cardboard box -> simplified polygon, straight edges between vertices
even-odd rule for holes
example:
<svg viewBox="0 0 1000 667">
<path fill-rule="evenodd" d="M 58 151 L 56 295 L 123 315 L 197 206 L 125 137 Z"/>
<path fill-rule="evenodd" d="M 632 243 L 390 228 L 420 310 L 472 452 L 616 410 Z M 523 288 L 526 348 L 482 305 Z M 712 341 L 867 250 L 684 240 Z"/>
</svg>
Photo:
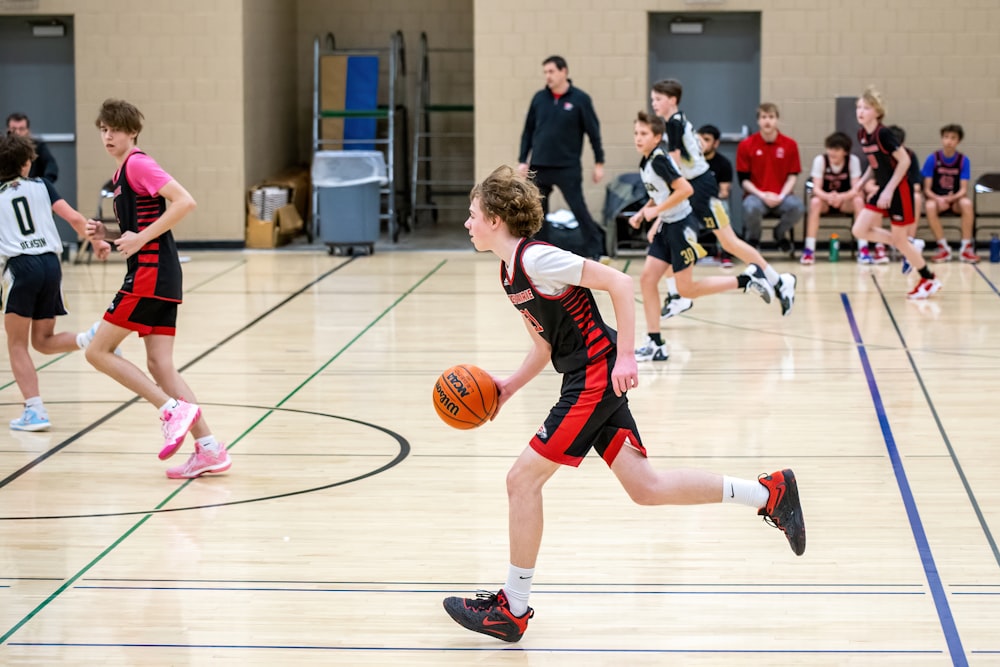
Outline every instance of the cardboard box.
<svg viewBox="0 0 1000 667">
<path fill-rule="evenodd" d="M 299 233 L 304 229 L 304 223 L 294 204 L 288 204 L 279 208 L 275 211 L 273 220 L 261 220 L 255 213 L 248 194 L 248 206 L 245 247 L 255 249 L 274 248 L 288 243 Z"/>
<path fill-rule="evenodd" d="M 247 194 L 247 221 L 245 243 L 247 248 L 274 248 L 288 243 L 297 235 L 305 231 L 305 222 L 308 218 L 310 205 L 310 176 L 308 168 L 303 166 L 290 168 L 252 187 Z M 277 209 L 274 213 L 274 220 L 261 220 L 256 214 L 251 198 L 253 191 L 266 186 L 288 187 L 290 194 L 289 199 L 290 203 Z"/>
</svg>

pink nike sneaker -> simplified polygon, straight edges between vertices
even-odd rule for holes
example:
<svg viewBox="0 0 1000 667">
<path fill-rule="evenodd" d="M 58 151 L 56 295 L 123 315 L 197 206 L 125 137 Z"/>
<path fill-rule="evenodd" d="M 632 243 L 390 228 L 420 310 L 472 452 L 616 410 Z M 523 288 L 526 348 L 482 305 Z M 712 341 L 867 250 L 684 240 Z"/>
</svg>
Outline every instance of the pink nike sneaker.
<svg viewBox="0 0 1000 667">
<path fill-rule="evenodd" d="M 231 468 L 232 462 L 224 444 L 219 443 L 219 451 L 214 453 L 209 451 L 196 442 L 195 451 L 184 464 L 170 468 L 166 472 L 166 476 L 171 479 L 192 479 L 207 473 L 221 473 Z"/>
<path fill-rule="evenodd" d="M 165 460 L 173 456 L 194 424 L 200 416 L 201 411 L 198 405 L 188 403 L 182 400 L 178 400 L 178 406 L 174 409 L 161 416 L 164 444 L 158 456 L 160 460 Z"/>
</svg>

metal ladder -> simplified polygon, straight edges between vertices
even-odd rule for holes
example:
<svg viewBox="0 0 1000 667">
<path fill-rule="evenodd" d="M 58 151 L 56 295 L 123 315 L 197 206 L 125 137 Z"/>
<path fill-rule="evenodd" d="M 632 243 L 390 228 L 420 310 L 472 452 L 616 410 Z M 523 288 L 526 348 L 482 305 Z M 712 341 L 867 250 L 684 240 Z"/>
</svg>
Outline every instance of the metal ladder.
<svg viewBox="0 0 1000 667">
<path fill-rule="evenodd" d="M 397 142 L 401 148 L 404 174 L 407 166 L 407 109 L 403 101 L 405 97 L 405 48 L 402 31 L 391 33 L 389 47 L 382 48 L 336 49 L 333 33 L 328 33 L 322 38 L 315 38 L 314 45 L 312 148 L 313 153 L 327 149 L 346 149 L 349 145 L 372 144 L 385 151 L 388 183 L 379 190 L 385 202 L 384 213 L 380 214 L 380 220 L 386 220 L 389 234 L 393 242 L 397 242 L 401 228 L 409 229 L 406 213 L 400 214 L 396 200 L 398 195 L 407 203 L 409 196 L 406 179 L 397 179 Z M 387 102 L 372 109 L 321 109 L 320 72 L 321 57 L 329 55 L 375 55 L 381 59 L 388 58 Z M 371 118 L 386 121 L 386 136 L 364 139 L 323 138 L 321 130 L 322 119 Z M 312 188 L 312 230 L 316 229 L 318 190 Z M 397 181 L 401 182 L 403 189 L 397 192 Z"/>
<path fill-rule="evenodd" d="M 430 62 L 432 54 L 461 54 L 472 59 L 472 48 L 429 48 L 426 33 L 421 33 L 419 78 L 416 95 L 416 119 L 413 139 L 412 168 L 410 187 L 410 208 L 414 228 L 417 224 L 420 212 L 429 210 L 434 222 L 438 221 L 439 210 L 468 210 L 467 196 L 474 183 L 474 167 L 472 114 L 474 110 L 473 104 L 433 103 L 430 89 L 431 71 Z M 461 131 L 440 130 L 432 127 L 432 116 L 456 116 L 467 115 L 469 129 Z M 445 171 L 442 179 L 434 176 L 437 170 Z M 434 157 L 435 152 L 450 154 Z M 437 198 L 453 200 L 448 203 Z M 456 154 L 456 148 L 465 148 Z"/>
</svg>

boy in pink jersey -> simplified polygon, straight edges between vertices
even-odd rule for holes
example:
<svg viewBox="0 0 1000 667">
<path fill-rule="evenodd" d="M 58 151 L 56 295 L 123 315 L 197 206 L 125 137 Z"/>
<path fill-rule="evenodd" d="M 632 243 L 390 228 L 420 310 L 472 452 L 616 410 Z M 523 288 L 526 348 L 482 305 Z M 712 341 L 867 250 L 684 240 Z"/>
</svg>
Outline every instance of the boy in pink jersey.
<svg viewBox="0 0 1000 667">
<path fill-rule="evenodd" d="M 230 469 L 231 461 L 225 446 L 213 436 L 197 405 L 184 399 L 194 400 L 195 396 L 174 366 L 173 353 L 177 308 L 182 299 L 182 279 L 179 258 L 171 229 L 197 205 L 190 194 L 152 159 L 135 146 L 142 127 L 143 115 L 136 107 L 125 101 L 108 99 L 104 103 L 96 121 L 106 150 L 116 161 L 118 168 L 114 176 L 114 209 L 122 234 L 113 244 L 127 261 L 127 271 L 123 284 L 104 316 L 104 323 L 95 331 L 86 351 L 87 360 L 98 369 L 159 408 L 165 441 L 158 456 L 162 461 L 174 455 L 190 430 L 196 439 L 195 450 L 186 463 L 166 470 L 171 479 L 191 478 Z M 137 332 L 145 344 L 147 362 L 153 381 L 131 362 L 114 355 L 113 351 L 131 332 Z M 99 241 L 105 232 L 102 224 L 92 221 L 87 225 L 88 237 Z"/>
</svg>

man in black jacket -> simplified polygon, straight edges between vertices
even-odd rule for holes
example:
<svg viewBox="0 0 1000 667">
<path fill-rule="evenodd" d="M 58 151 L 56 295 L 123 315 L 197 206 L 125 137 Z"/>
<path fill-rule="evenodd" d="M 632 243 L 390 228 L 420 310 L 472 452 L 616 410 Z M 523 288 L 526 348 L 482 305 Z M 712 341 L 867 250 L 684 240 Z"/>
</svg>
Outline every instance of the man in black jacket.
<svg viewBox="0 0 1000 667">
<path fill-rule="evenodd" d="M 548 198 L 554 187 L 558 187 L 579 224 L 583 246 L 581 255 L 598 261 L 605 253 L 604 233 L 590 215 L 583 197 L 581 157 L 584 133 L 588 137 L 595 154 L 594 183 L 600 182 L 603 177 L 604 154 L 601 140 L 599 123 L 590 97 L 582 90 L 573 86 L 568 76 L 568 65 L 562 57 L 553 55 L 542 62 L 547 87 L 535 94 L 530 105 L 522 135 L 519 158 L 519 170 L 523 173 L 534 172 L 534 180 L 542 195 L 544 212 L 548 214 Z M 537 237 L 551 242 L 550 225 L 546 224 Z"/>
<path fill-rule="evenodd" d="M 32 164 L 29 174 L 29 178 L 43 177 L 51 183 L 55 183 L 58 177 L 58 167 L 56 162 L 45 142 L 36 137 L 31 137 L 35 145 L 36 158 Z M 15 112 L 7 116 L 7 134 L 16 134 L 21 136 L 30 137 L 30 121 L 26 114 Z"/>
</svg>

